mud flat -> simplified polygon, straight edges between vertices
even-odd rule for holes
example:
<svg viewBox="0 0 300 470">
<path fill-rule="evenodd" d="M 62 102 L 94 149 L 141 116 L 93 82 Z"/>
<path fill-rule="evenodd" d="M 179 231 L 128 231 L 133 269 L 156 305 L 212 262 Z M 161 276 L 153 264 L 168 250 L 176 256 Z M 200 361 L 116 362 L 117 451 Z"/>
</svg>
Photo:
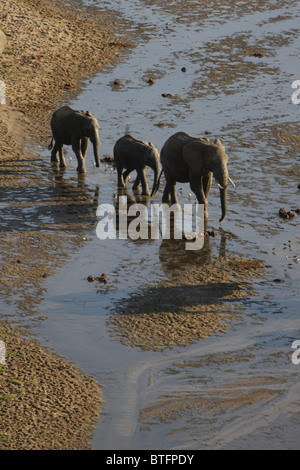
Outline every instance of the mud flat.
<svg viewBox="0 0 300 470">
<path fill-rule="evenodd" d="M 0 27 L 7 37 L 6 47 L 0 58 L 0 79 L 6 84 L 6 103 L 0 105 L 0 192 L 3 197 L 8 188 L 18 194 L 26 188 L 38 187 L 38 179 L 33 169 L 38 157 L 32 147 L 39 145 L 45 145 L 49 138 L 49 119 L 58 104 L 68 99 L 79 91 L 83 80 L 118 58 L 118 54 L 126 49 L 129 44 L 121 43 L 113 32 L 122 32 L 122 26 L 116 18 L 85 7 L 78 2 L 69 2 L 41 0 L 2 0 L 0 8 Z M 21 329 L 7 320 L 6 309 L 1 300 L 0 315 L 0 339 L 6 343 L 6 360 L 0 371 L 1 390 L 0 395 L 0 413 L 1 417 L 0 448 L 15 450 L 87 449 L 94 422 L 98 421 L 102 400 L 101 388 L 94 379 L 84 374 L 72 364 L 42 347 L 33 338 L 29 328 Z M 12 220 L 8 231 L 2 226 L 0 251 L 1 279 L 0 295 L 5 303 L 20 298 L 16 303 L 23 312 L 23 316 L 33 316 L 35 312 L 35 302 L 42 290 L 42 280 L 53 272 L 63 259 L 65 238 L 52 234 L 33 230 L 29 228 L 21 230 L 16 221 Z"/>
</svg>

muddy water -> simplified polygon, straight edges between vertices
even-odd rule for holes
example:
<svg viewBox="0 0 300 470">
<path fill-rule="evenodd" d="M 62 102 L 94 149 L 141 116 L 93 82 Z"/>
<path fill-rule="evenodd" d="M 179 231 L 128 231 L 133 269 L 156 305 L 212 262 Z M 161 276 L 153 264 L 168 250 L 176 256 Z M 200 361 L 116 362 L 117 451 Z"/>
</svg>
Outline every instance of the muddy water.
<svg viewBox="0 0 300 470">
<path fill-rule="evenodd" d="M 229 172 L 237 187 L 228 189 L 228 215 L 221 228 L 218 221 L 220 214 L 218 188 L 214 185 L 210 194 L 208 228 L 215 228 L 219 235 L 209 240 L 209 250 L 193 256 L 181 246 L 159 240 L 99 240 L 96 235 L 96 206 L 102 203 L 115 204 L 116 173 L 103 164 L 100 170 L 93 168 L 91 148 L 87 157 L 87 173 L 82 184 L 76 182 L 74 158 L 58 182 L 49 176 L 45 191 L 45 199 L 63 196 L 73 200 L 84 192 L 89 211 L 87 224 L 78 227 L 80 241 L 56 275 L 46 278 L 39 313 L 45 317 L 36 331 L 41 340 L 79 365 L 103 384 L 105 405 L 92 442 L 93 449 L 187 449 L 238 448 L 299 449 L 298 435 L 300 423 L 299 383 L 299 365 L 292 363 L 292 342 L 300 338 L 299 297 L 299 278 L 300 256 L 299 215 L 287 221 L 278 217 L 278 208 L 295 209 L 300 206 L 299 183 L 300 142 L 297 128 L 300 105 L 292 104 L 292 81 L 299 79 L 300 61 L 298 54 L 300 6 L 295 1 L 211 2 L 184 1 L 164 2 L 134 0 L 96 1 L 88 3 L 99 8 L 114 9 L 128 19 L 136 19 L 132 29 L 139 35 L 138 45 L 114 68 L 110 68 L 87 82 L 81 95 L 70 104 L 76 108 L 89 110 L 100 120 L 101 155 L 111 155 L 114 142 L 127 131 L 138 137 L 154 143 L 159 150 L 168 136 L 180 130 L 196 135 L 221 138 L 229 156 Z M 267 267 L 266 276 L 253 282 L 257 296 L 238 301 L 239 321 L 230 323 L 226 332 L 210 336 L 189 346 L 156 351 L 146 351 L 121 344 L 107 325 L 107 320 L 118 304 L 155 282 L 180 276 L 180 267 L 217 258 L 220 254 L 263 259 Z M 29 223 L 41 223 L 46 230 L 57 230 L 57 213 L 40 205 L 37 213 L 33 206 L 26 209 Z M 84 216 L 84 204 L 74 208 L 64 222 L 69 229 Z M 87 276 L 107 274 L 108 284 L 87 283 Z M 181 184 L 180 201 L 189 202 L 189 186 Z M 127 196 L 135 200 L 129 182 Z M 161 187 L 153 201 L 161 202 Z M 9 212 L 3 200 L 5 214 L 9 224 Z M 233 236 L 221 239 L 222 230 Z M 48 152 L 41 152 L 41 158 L 49 158 Z M 112 84 L 116 78 L 121 82 L 118 86 Z M 150 187 L 153 175 L 148 171 Z M 163 92 L 172 95 L 163 99 Z"/>
</svg>

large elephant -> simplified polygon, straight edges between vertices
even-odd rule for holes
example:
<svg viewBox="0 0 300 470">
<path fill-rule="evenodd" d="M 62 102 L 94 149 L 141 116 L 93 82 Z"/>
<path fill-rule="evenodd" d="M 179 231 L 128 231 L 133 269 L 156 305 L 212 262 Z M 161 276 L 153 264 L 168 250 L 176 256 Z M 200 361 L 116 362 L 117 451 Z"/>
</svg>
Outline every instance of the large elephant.
<svg viewBox="0 0 300 470">
<path fill-rule="evenodd" d="M 131 136 L 127 134 L 122 137 L 115 143 L 113 151 L 114 153 L 114 160 L 118 175 L 118 186 L 122 188 L 126 186 L 126 182 L 129 175 L 133 170 L 137 170 L 137 176 L 133 186 L 133 190 L 139 190 L 140 183 L 142 186 L 142 195 L 150 195 L 146 175 L 146 167 L 149 166 L 154 172 L 154 181 L 151 196 L 155 194 L 158 182 L 160 169 L 159 162 L 159 153 L 152 143 L 148 143 Z M 123 174 L 124 167 L 125 169 Z"/>
<path fill-rule="evenodd" d="M 72 148 L 76 156 L 78 164 L 77 170 L 80 174 L 85 172 L 85 158 L 87 151 L 89 138 L 93 144 L 95 163 L 98 168 L 100 166 L 99 157 L 99 126 L 95 117 L 88 111 L 78 111 L 73 109 L 68 106 L 64 106 L 54 112 L 51 119 L 52 139 L 48 149 L 52 149 L 51 156 L 51 162 L 58 162 L 58 158 L 57 153 L 59 153 L 60 168 L 65 168 L 66 165 L 63 153 L 63 145 L 72 145 Z M 56 141 L 53 147 L 53 139 Z"/>
<path fill-rule="evenodd" d="M 170 137 L 164 144 L 160 154 L 161 158 L 162 167 L 165 174 L 166 184 L 163 195 L 163 202 L 175 204 L 178 203 L 176 195 L 176 182 L 190 183 L 190 188 L 195 194 L 199 203 L 204 205 L 204 214 L 207 219 L 207 200 L 211 187 L 213 175 L 219 184 L 222 215 L 221 214 L 220 222 L 225 219 L 227 212 L 227 206 L 226 202 L 228 181 L 234 185 L 228 174 L 227 165 L 228 158 L 224 147 L 218 138 L 213 144 L 208 138 L 201 138 L 195 137 L 183 132 L 178 132 Z"/>
</svg>

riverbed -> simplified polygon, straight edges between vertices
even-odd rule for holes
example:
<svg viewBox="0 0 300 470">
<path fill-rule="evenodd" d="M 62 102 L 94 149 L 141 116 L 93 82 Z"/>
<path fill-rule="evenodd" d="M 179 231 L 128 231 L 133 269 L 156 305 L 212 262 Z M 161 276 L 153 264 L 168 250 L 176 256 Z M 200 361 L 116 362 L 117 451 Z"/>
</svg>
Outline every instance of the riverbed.
<svg viewBox="0 0 300 470">
<path fill-rule="evenodd" d="M 222 141 L 228 155 L 228 170 L 236 186 L 228 188 L 228 216 L 220 225 L 219 189 L 214 183 L 209 197 L 207 229 L 216 231 L 215 237 L 205 237 L 203 250 L 188 252 L 184 240 L 133 240 L 129 238 L 98 240 L 96 211 L 100 204 L 115 204 L 117 191 L 117 173 L 109 163 L 102 162 L 100 169 L 94 167 L 92 147 L 88 151 L 85 176 L 79 178 L 76 173 L 75 155 L 67 148 L 67 169 L 62 173 L 51 167 L 47 148 L 33 148 L 40 155 L 34 172 L 41 182 L 39 191 L 20 189 L 2 200 L 3 224 L 18 231 L 30 228 L 57 236 L 57 243 L 62 243 L 62 260 L 55 273 L 44 279 L 43 288 L 34 293 L 35 332 L 40 341 L 77 364 L 103 386 L 104 405 L 92 442 L 92 449 L 299 449 L 299 369 L 292 345 L 299 337 L 299 284 L 300 248 L 299 225 L 300 143 L 298 128 L 299 105 L 293 102 L 293 82 L 299 78 L 299 58 L 297 54 L 300 8 L 294 1 L 256 2 L 212 2 L 204 6 L 197 1 L 163 3 L 149 0 L 85 1 L 88 5 L 117 12 L 130 21 L 135 11 L 132 29 L 138 43 L 116 66 L 110 67 L 86 81 L 81 93 L 69 103 L 73 108 L 90 110 L 100 124 L 101 158 L 112 155 L 114 142 L 126 132 L 152 143 L 160 150 L 168 137 L 178 131 Z M 192 298 L 207 296 L 198 302 L 208 319 L 214 317 L 203 337 L 193 334 L 181 345 L 179 332 L 172 343 L 153 335 L 152 346 L 142 336 L 135 341 L 122 323 L 113 321 L 127 312 L 153 313 L 158 303 L 160 315 L 195 313 L 188 301 L 187 284 Z M 261 260 L 265 269 L 242 281 L 235 272 L 226 282 L 230 292 L 225 294 L 218 283 L 220 271 L 228 269 L 219 260 Z M 176 185 L 180 202 L 195 202 L 187 184 Z M 156 195 L 143 201 L 147 208 L 161 201 L 164 179 Z M 99 276 L 106 273 L 107 283 L 86 281 L 89 275 Z M 129 181 L 125 194 L 130 201 L 141 200 L 133 192 Z M 244 282 L 242 295 L 235 295 L 233 281 Z M 278 215 L 282 207 L 296 215 L 285 220 Z M 20 301 L 16 313 L 22 316 L 27 309 Z M 188 279 L 189 271 L 197 275 L 197 281 Z M 147 176 L 151 187 L 153 176 L 148 168 Z M 11 303 L 11 314 L 16 315 L 15 304 Z M 178 308 L 170 308 L 172 297 Z"/>
</svg>

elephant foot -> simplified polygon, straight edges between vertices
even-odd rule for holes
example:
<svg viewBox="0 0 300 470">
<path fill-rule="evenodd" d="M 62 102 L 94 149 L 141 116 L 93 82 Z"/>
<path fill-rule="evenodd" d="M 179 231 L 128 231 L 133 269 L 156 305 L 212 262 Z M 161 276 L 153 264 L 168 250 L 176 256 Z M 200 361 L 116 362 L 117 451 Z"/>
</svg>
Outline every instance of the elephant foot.
<svg viewBox="0 0 300 470">
<path fill-rule="evenodd" d="M 86 173 L 86 169 L 84 168 L 77 168 L 77 170 L 78 174 L 82 174 Z"/>
<path fill-rule="evenodd" d="M 146 196 L 150 196 L 150 192 L 147 190 L 143 190 L 141 194 L 141 195 Z"/>
<path fill-rule="evenodd" d="M 162 202 L 168 204 L 170 204 L 171 201 L 170 198 L 165 196 L 165 198 L 163 195 L 162 200 Z"/>
</svg>

